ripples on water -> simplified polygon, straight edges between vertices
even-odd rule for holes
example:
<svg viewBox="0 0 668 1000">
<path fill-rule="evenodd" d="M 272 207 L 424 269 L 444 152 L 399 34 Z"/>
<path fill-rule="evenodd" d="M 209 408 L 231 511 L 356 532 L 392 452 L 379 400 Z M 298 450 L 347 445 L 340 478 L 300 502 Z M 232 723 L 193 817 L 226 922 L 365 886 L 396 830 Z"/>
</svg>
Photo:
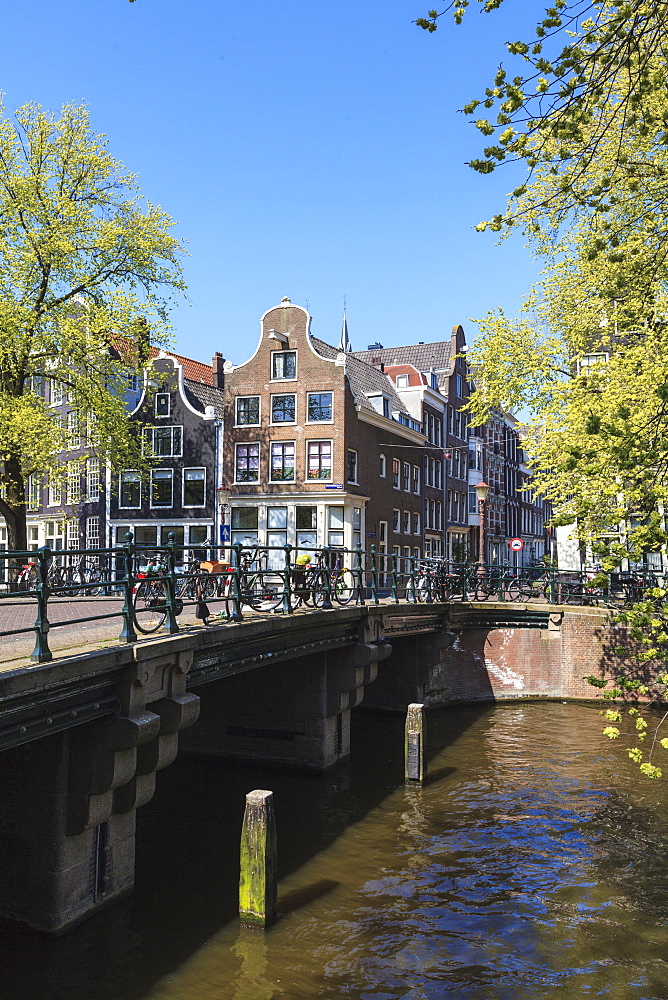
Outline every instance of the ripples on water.
<svg viewBox="0 0 668 1000">
<path fill-rule="evenodd" d="M 215 760 L 183 760 L 159 775 L 159 790 L 152 804 L 140 812 L 136 890 L 133 896 L 57 942 L 5 925 L 0 946 L 5 996 L 18 1000 L 306 1000 L 313 998 L 364 1000 L 433 1000 L 446 996 L 484 1000 L 593 996 L 627 1000 L 668 998 L 667 928 L 668 916 L 668 856 L 664 824 L 668 784 L 644 782 L 615 746 L 602 738 L 596 709 L 560 703 L 446 711 L 429 715 L 430 778 L 423 790 L 402 787 L 403 720 L 357 713 L 353 759 L 322 776 L 292 775 L 257 767 L 242 769 Z M 281 867 L 281 920 L 267 934 L 240 929 L 235 919 L 238 841 L 245 792 L 256 786 L 275 790 Z"/>
</svg>

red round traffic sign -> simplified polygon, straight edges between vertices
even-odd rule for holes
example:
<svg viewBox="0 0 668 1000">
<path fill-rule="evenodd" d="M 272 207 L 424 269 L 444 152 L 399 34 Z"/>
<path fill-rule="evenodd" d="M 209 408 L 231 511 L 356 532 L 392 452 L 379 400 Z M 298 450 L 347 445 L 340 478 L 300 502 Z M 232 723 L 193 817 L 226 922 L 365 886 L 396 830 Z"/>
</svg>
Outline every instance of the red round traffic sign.
<svg viewBox="0 0 668 1000">
<path fill-rule="evenodd" d="M 509 546 L 511 550 L 517 552 L 522 550 L 524 546 L 523 540 L 519 538 L 514 538 L 509 541 Z"/>
</svg>

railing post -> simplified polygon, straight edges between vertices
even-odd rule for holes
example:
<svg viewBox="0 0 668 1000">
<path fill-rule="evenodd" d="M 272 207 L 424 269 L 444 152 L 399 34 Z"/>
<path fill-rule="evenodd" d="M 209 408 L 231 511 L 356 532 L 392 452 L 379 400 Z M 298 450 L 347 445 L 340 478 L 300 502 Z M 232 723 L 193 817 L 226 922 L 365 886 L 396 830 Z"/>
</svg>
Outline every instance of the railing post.
<svg viewBox="0 0 668 1000">
<path fill-rule="evenodd" d="M 123 586 L 124 590 L 123 625 L 119 638 L 127 643 L 137 642 L 137 634 L 134 626 L 133 603 L 133 596 L 135 580 L 134 573 L 135 551 L 133 532 L 129 531 L 125 536 L 126 545 L 122 548 L 124 572 Z"/>
<path fill-rule="evenodd" d="M 242 620 L 241 603 L 241 551 L 242 547 L 240 543 L 234 543 L 231 548 L 232 565 L 233 569 L 230 585 L 232 606 L 232 610 L 231 621 L 238 622 Z"/>
<path fill-rule="evenodd" d="M 37 616 L 34 624 L 36 635 L 35 646 L 30 656 L 32 662 L 43 663 L 51 661 L 53 657 L 48 644 L 48 635 L 49 627 L 47 606 L 50 589 L 48 583 L 48 568 L 53 554 L 49 546 L 43 546 L 37 551 L 38 559 L 37 578 L 36 582 Z"/>
<path fill-rule="evenodd" d="M 331 552 L 329 547 L 324 547 L 321 551 L 321 560 L 323 568 L 323 601 L 321 607 L 325 610 L 332 609 L 331 592 Z"/>
<path fill-rule="evenodd" d="M 391 557 L 392 560 L 391 565 L 391 596 L 393 603 L 397 604 L 399 603 L 398 590 L 398 578 L 397 555 L 394 551 Z"/>
<path fill-rule="evenodd" d="M 460 564 L 461 568 L 462 582 L 462 599 L 465 603 L 468 599 L 468 592 L 467 588 L 468 572 L 468 565 L 465 563 Z"/>
<path fill-rule="evenodd" d="M 426 599 L 428 603 L 434 603 L 432 580 L 432 573 L 433 563 L 431 559 L 427 559 L 425 562 L 425 569 L 427 585 L 427 594 Z"/>
<path fill-rule="evenodd" d="M 357 590 L 356 605 L 361 606 L 365 605 L 364 592 L 364 579 L 362 559 L 362 551 L 361 544 L 358 543 L 355 550 L 357 566 L 356 567 L 355 573 L 357 584 Z"/>
<path fill-rule="evenodd" d="M 408 557 L 409 563 L 409 580 L 408 585 L 406 588 L 406 600 L 413 603 L 417 603 L 415 583 L 415 570 L 414 557 L 410 556 Z"/>
<path fill-rule="evenodd" d="M 166 620 L 162 631 L 172 634 L 178 633 L 179 629 L 177 619 L 176 596 L 175 559 L 175 532 L 169 532 L 167 546 L 167 565 L 168 571 L 165 578 L 167 588 L 166 611 Z"/>
<path fill-rule="evenodd" d="M 283 597 L 282 608 L 283 612 L 290 615 L 293 611 L 291 600 L 291 582 L 292 578 L 291 565 L 291 552 L 294 546 L 287 544 L 283 547 L 285 556 Z"/>
<path fill-rule="evenodd" d="M 504 585 L 505 575 L 503 567 L 499 567 L 498 587 L 497 594 L 499 602 L 502 602 L 504 599 Z"/>
<path fill-rule="evenodd" d="M 371 597 L 374 605 L 379 605 L 378 588 L 377 558 L 376 555 L 375 545 L 371 545 Z"/>
<path fill-rule="evenodd" d="M 556 604 L 557 602 L 556 584 L 555 577 L 555 570 L 553 565 L 551 563 L 549 570 L 549 587 L 548 585 L 549 603 L 552 604 Z"/>
</svg>

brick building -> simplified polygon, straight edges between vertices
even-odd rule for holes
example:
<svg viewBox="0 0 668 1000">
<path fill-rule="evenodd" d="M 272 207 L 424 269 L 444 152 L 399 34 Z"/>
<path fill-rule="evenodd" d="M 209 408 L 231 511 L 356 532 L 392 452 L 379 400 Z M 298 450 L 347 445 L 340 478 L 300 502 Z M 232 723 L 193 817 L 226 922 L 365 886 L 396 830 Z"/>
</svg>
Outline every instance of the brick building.
<svg viewBox="0 0 668 1000">
<path fill-rule="evenodd" d="M 422 464 L 425 439 L 420 422 L 410 416 L 393 383 L 381 369 L 312 336 L 309 312 L 285 299 L 262 316 L 259 342 L 253 356 L 240 365 L 225 364 L 225 426 L 224 477 L 230 488 L 231 541 L 279 548 L 287 543 L 297 547 L 374 545 L 379 553 L 418 556 L 423 552 L 423 520 Z"/>
</svg>

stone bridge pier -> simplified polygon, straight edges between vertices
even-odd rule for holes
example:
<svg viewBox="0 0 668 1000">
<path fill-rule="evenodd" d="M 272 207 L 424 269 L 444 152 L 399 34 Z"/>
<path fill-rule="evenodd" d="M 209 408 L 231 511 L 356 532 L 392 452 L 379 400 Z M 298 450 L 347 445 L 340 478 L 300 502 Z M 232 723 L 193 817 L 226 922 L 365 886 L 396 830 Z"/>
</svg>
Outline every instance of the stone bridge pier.
<svg viewBox="0 0 668 1000">
<path fill-rule="evenodd" d="M 196 721 L 200 698 L 186 691 L 186 679 L 192 660 L 192 652 L 154 658 L 148 649 L 138 650 L 139 659 L 119 669 L 115 686 L 116 712 L 6 750 L 0 757 L 0 911 L 4 916 L 54 934 L 67 929 L 133 887 L 136 809 L 150 800 L 154 792 L 156 771 L 174 761 L 178 746 L 178 732 Z M 55 714 L 44 724 L 62 722 Z M 102 709 L 101 703 L 92 703 L 91 710 Z"/>
<path fill-rule="evenodd" d="M 184 738 L 181 745 L 189 751 L 245 759 L 259 759 L 296 767 L 324 769 L 350 753 L 350 711 L 361 703 L 378 672 L 378 665 L 392 653 L 391 644 L 380 641 L 361 641 L 355 645 L 303 655 L 276 665 L 270 664 L 256 668 L 251 675 L 237 674 L 209 684 L 203 697 L 198 724 Z"/>
</svg>

